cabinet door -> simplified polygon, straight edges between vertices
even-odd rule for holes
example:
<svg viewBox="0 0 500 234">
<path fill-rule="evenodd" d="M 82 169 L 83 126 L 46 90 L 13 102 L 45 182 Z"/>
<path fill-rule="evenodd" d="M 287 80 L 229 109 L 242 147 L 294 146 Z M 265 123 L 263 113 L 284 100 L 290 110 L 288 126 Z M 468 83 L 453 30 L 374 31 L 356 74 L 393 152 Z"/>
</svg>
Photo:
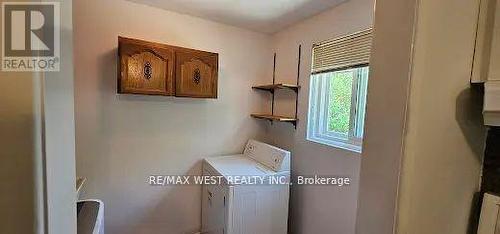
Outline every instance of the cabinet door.
<svg viewBox="0 0 500 234">
<path fill-rule="evenodd" d="M 156 46 L 155 44 L 131 39 L 119 38 L 119 66 L 118 89 L 119 93 L 166 95 L 173 95 L 173 67 L 174 63 L 173 60 L 174 54 L 173 50 L 165 47 Z"/>
<path fill-rule="evenodd" d="M 176 96 L 183 97 L 213 98 L 217 98 L 217 88 L 218 66 L 218 54 L 206 52 L 190 50 L 182 50 L 176 52 Z"/>
<path fill-rule="evenodd" d="M 223 189 L 218 185 L 211 185 L 205 184 L 202 188 L 202 233 L 211 234 L 225 234 L 226 203 L 226 197 Z"/>
<path fill-rule="evenodd" d="M 489 70 L 487 76 L 487 81 L 491 81 L 500 82 L 500 25 L 500 0 L 495 1 L 491 0 L 494 3 L 490 3 L 490 7 L 495 6 L 494 10 L 489 10 L 493 12 L 493 16 L 494 20 L 493 24 L 492 35 L 491 47 L 489 65 Z"/>
<path fill-rule="evenodd" d="M 488 81 L 488 76 L 490 61 L 490 57 L 495 56 L 492 52 L 492 41 L 494 36 L 495 16 L 496 12 L 495 5 L 497 0 L 475 0 L 475 1 L 479 7 L 477 27 L 472 70 L 471 79 L 471 83 L 482 83 Z"/>
</svg>

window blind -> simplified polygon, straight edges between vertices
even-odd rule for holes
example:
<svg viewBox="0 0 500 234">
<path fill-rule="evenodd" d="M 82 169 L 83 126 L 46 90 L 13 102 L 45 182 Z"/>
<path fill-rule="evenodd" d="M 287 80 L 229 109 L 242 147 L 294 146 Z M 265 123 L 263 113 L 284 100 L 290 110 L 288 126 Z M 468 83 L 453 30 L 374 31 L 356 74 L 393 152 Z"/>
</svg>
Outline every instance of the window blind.
<svg viewBox="0 0 500 234">
<path fill-rule="evenodd" d="M 313 45 L 313 57 L 312 72 L 313 74 L 346 68 L 359 66 L 368 64 L 370 59 L 372 40 L 372 29 L 370 28 L 359 32 L 338 38 L 326 41 Z"/>
</svg>

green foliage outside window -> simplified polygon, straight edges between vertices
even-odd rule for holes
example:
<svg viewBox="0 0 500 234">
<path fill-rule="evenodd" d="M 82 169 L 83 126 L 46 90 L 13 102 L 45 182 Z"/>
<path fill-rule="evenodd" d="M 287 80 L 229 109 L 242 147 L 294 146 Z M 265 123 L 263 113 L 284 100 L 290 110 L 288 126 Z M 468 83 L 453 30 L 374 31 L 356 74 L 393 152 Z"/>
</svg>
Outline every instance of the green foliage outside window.
<svg viewBox="0 0 500 234">
<path fill-rule="evenodd" d="M 329 93 L 328 122 L 328 131 L 332 131 L 338 133 L 344 134 L 348 134 L 349 130 L 350 118 L 351 105 L 352 97 L 352 89 L 354 74 L 352 70 L 345 70 L 347 71 L 342 71 L 331 73 L 330 82 Z"/>
</svg>

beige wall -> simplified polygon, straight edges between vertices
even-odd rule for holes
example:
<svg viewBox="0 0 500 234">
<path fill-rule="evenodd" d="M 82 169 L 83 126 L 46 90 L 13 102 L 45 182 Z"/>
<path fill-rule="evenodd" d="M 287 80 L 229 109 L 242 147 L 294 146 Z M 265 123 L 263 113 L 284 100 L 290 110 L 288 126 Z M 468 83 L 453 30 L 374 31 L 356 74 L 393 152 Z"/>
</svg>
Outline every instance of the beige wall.
<svg viewBox="0 0 500 234">
<path fill-rule="evenodd" d="M 290 27 L 273 35 L 274 50 L 277 54 L 276 82 L 295 83 L 297 71 L 297 61 L 298 45 L 302 43 L 302 53 L 298 116 L 300 120 L 296 131 L 292 125 L 285 123 L 279 123 L 272 125 L 270 132 L 274 143 L 284 148 L 292 150 L 292 173 L 305 175 L 348 176 L 354 181 L 350 187 L 313 186 L 292 187 L 290 229 L 292 233 L 340 233 L 345 234 L 354 233 L 359 179 L 359 171 L 361 156 L 356 153 L 312 142 L 306 140 L 307 121 L 312 44 L 372 27 L 374 0 L 351 0 L 325 12 Z M 295 95 L 291 92 L 281 91 L 277 93 L 276 113 L 284 115 L 294 116 Z M 271 82 L 271 76 L 266 81 Z"/>
<path fill-rule="evenodd" d="M 471 215 L 474 193 L 478 191 L 485 132 L 481 122 L 481 94 L 471 89 L 469 83 L 474 49 L 475 29 L 479 4 L 479 0 L 420 0 L 415 45 L 407 127 L 401 180 L 397 232 L 413 234 L 426 233 L 430 234 L 449 233 L 468 233 L 469 217 Z"/>
<path fill-rule="evenodd" d="M 43 218 L 36 217 L 44 212 L 39 199 L 42 190 L 41 183 L 41 165 L 37 159 L 41 158 L 40 138 L 41 130 L 39 110 L 40 97 L 34 92 L 39 92 L 40 87 L 37 83 L 38 77 L 33 73 L 0 72 L 0 138 L 2 149 L 0 156 L 0 183 L 2 187 L 0 194 L 0 233 L 13 233 L 28 234 L 42 231 L 43 226 L 38 226 L 39 222 L 43 222 Z"/>
<path fill-rule="evenodd" d="M 107 233 L 189 233 L 200 229 L 201 186 L 150 187 L 146 182 L 148 175 L 180 175 L 201 173 L 201 159 L 205 157 L 242 152 L 243 146 L 249 138 L 263 139 L 267 123 L 250 118 L 249 114 L 254 111 L 258 112 L 269 106 L 265 104 L 265 95 L 252 90 L 250 86 L 269 80 L 272 70 L 272 58 L 270 36 L 122 0 L 80 0 L 74 2 L 75 48 L 75 87 L 77 158 L 77 175 L 87 177 L 87 183 L 84 187 L 84 198 L 101 198 L 105 204 L 105 218 Z M 219 53 L 219 99 L 196 99 L 150 96 L 116 95 L 116 84 L 117 39 L 118 35 L 215 52 Z"/>
<path fill-rule="evenodd" d="M 41 137 L 40 93 L 41 87 L 38 74 L 30 72 L 6 72 L 0 71 L 0 140 L 2 148 L 0 156 L 0 182 L 1 186 L 0 193 L 0 233 L 18 233 L 22 234 L 41 233 L 43 229 L 43 207 L 41 167 Z M 0 19 L 0 24 L 3 25 L 3 15 Z M 9 1 L 0 0 L 0 4 Z"/>
<path fill-rule="evenodd" d="M 402 156 L 403 140 L 406 107 L 410 77 L 410 71 L 412 52 L 414 18 L 417 0 L 387 0 L 376 2 L 375 12 L 374 35 L 368 90 L 365 135 L 363 146 L 363 155 L 361 164 L 359 198 L 356 225 L 356 234 L 386 234 L 393 233 L 396 206 L 400 164 Z"/>
</svg>

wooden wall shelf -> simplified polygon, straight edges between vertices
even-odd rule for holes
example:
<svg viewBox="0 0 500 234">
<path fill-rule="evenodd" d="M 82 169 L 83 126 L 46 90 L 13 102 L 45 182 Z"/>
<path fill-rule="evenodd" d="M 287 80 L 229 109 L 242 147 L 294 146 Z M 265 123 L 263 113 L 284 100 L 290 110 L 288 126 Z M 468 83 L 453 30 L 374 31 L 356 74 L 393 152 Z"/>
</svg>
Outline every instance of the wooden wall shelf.
<svg viewBox="0 0 500 234">
<path fill-rule="evenodd" d="M 264 119 L 272 121 L 287 122 L 295 123 L 297 120 L 296 118 L 292 117 L 279 116 L 275 115 L 261 114 L 251 114 L 252 117 L 260 119 Z"/>
<path fill-rule="evenodd" d="M 268 91 L 272 94 L 271 107 L 271 114 L 251 114 L 251 117 L 259 119 L 269 120 L 272 124 L 275 121 L 292 123 L 297 130 L 297 126 L 298 118 L 297 119 L 298 111 L 298 92 L 300 88 L 299 83 L 300 72 L 301 52 L 301 45 L 299 45 L 298 52 L 297 74 L 296 83 L 295 85 L 291 84 L 275 83 L 276 65 L 276 53 L 274 53 L 273 64 L 273 77 L 272 84 L 266 85 L 261 85 L 253 86 L 252 89 Z M 275 91 L 280 89 L 289 89 L 295 91 L 295 117 L 288 117 L 276 115 L 274 114 L 275 96 Z"/>
<path fill-rule="evenodd" d="M 264 85 L 254 86 L 251 88 L 255 89 L 267 91 L 274 92 L 274 90 L 281 89 L 288 89 L 298 92 L 300 86 L 291 84 L 271 84 L 269 85 Z"/>
</svg>

